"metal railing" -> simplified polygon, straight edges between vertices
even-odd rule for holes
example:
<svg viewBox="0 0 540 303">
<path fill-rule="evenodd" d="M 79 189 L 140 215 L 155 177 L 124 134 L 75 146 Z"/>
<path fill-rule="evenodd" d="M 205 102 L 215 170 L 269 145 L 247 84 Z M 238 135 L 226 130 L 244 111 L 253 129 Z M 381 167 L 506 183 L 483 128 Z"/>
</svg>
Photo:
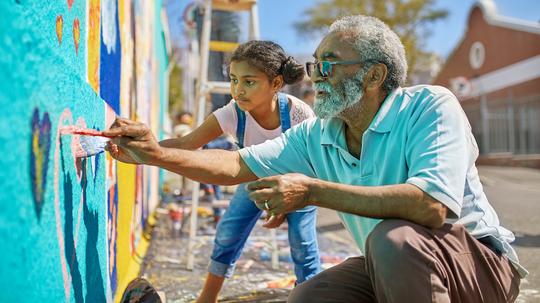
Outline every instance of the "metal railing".
<svg viewBox="0 0 540 303">
<path fill-rule="evenodd" d="M 471 104 L 462 104 L 470 122 L 476 139 L 478 143 L 481 154 L 509 153 L 512 154 L 540 154 L 540 96 L 529 97 L 519 99 L 511 96 L 501 99 L 489 99 L 483 95 L 479 103 Z"/>
</svg>

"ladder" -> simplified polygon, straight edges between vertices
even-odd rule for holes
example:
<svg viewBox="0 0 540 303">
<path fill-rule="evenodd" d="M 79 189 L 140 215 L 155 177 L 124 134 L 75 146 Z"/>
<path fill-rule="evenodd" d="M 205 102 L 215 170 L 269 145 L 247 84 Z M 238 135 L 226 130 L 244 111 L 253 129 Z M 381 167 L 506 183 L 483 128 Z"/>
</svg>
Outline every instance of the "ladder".
<svg viewBox="0 0 540 303">
<path fill-rule="evenodd" d="M 208 64 L 210 51 L 225 52 L 232 52 L 238 45 L 238 43 L 219 41 L 210 41 L 211 35 L 211 18 L 213 10 L 217 10 L 235 12 L 247 11 L 250 15 L 249 24 L 249 40 L 259 39 L 259 27 L 257 7 L 257 0 L 204 0 L 204 10 L 202 31 L 200 41 L 200 67 L 197 84 L 195 99 L 197 103 L 196 114 L 196 122 L 197 126 L 201 125 L 205 118 L 207 98 L 211 93 L 230 94 L 230 82 L 208 81 Z M 199 240 L 197 235 L 198 219 L 197 211 L 199 204 L 199 182 L 193 182 L 192 201 L 192 210 L 190 216 L 190 225 L 188 249 L 187 269 L 192 270 L 194 267 L 194 257 L 195 249 Z M 278 269 L 278 252 L 276 236 L 276 229 L 270 229 L 270 244 L 272 251 L 271 262 L 274 269 Z"/>
</svg>

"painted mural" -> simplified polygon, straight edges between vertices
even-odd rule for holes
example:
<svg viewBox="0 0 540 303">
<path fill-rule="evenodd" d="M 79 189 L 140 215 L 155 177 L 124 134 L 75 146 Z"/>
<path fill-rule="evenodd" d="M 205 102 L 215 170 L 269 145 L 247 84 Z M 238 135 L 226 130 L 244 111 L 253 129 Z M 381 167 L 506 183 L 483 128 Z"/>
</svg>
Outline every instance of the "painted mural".
<svg viewBox="0 0 540 303">
<path fill-rule="evenodd" d="M 70 0 L 60 1 L 8 0 L 0 3 L 0 78 L 0 283 L 5 288 L 0 293 L 0 302 L 117 302 L 130 280 L 138 274 L 138 261 L 148 244 L 143 235 L 147 219 L 158 202 L 159 170 L 118 163 L 105 152 L 82 158 L 80 137 L 64 132 L 66 128 L 82 127 L 100 130 L 107 128 L 117 116 L 127 117 L 147 123 L 159 135 L 167 103 L 165 90 L 167 58 L 163 39 L 161 15 L 161 1 L 127 0 Z"/>
</svg>

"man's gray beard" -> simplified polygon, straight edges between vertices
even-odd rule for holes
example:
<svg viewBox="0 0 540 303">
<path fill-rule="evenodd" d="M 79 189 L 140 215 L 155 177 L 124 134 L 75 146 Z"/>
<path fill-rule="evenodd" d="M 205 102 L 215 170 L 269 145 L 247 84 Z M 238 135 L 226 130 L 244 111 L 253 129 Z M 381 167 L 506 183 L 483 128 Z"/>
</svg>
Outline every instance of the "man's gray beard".
<svg viewBox="0 0 540 303">
<path fill-rule="evenodd" d="M 325 91 L 328 94 L 323 97 L 316 95 L 314 106 L 314 111 L 317 117 L 324 119 L 335 117 L 347 109 L 359 103 L 363 95 L 363 77 L 367 74 L 368 70 L 361 69 L 353 78 L 343 80 L 335 90 L 328 82 L 322 82 L 314 83 L 315 90 Z"/>
</svg>

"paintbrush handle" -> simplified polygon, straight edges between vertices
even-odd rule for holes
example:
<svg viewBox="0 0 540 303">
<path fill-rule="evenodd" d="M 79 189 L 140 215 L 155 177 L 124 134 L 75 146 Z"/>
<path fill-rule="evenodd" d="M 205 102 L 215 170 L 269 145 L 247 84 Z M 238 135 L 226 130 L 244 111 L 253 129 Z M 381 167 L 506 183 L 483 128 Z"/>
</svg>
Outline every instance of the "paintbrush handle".
<svg viewBox="0 0 540 303">
<path fill-rule="evenodd" d="M 93 130 L 75 130 L 69 133 L 71 133 L 72 134 L 90 136 L 95 136 L 108 138 L 112 138 L 112 136 L 108 136 L 103 134 L 101 131 Z"/>
</svg>

